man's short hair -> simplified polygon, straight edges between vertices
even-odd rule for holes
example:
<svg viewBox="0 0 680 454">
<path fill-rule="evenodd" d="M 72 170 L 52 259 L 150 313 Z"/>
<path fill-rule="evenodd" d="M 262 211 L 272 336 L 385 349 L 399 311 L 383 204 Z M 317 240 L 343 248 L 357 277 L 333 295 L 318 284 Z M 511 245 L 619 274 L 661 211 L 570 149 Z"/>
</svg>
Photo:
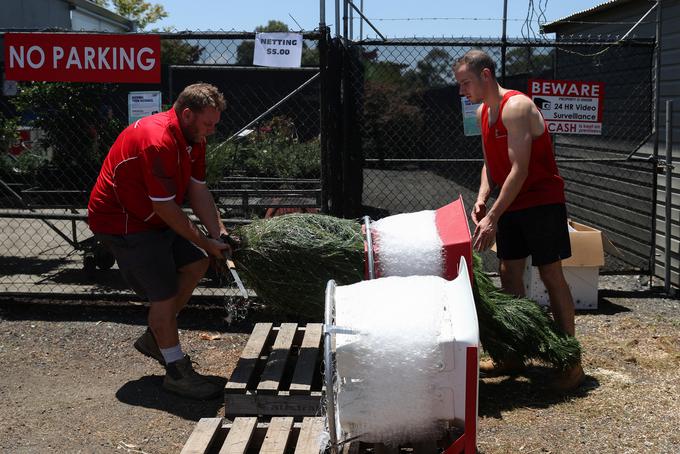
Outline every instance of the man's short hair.
<svg viewBox="0 0 680 454">
<path fill-rule="evenodd" d="M 213 107 L 220 111 L 224 111 L 226 107 L 226 103 L 224 97 L 214 85 L 200 82 L 188 86 L 180 93 L 175 102 L 174 107 L 178 112 L 182 112 L 186 107 L 195 112 L 199 112 L 208 107 Z"/>
<path fill-rule="evenodd" d="M 454 71 L 458 71 L 462 65 L 466 65 L 472 72 L 478 76 L 482 73 L 483 70 L 488 68 L 495 80 L 496 76 L 496 65 L 493 59 L 485 52 L 477 49 L 473 49 L 465 53 L 462 57 L 458 59 L 454 65 Z"/>
</svg>

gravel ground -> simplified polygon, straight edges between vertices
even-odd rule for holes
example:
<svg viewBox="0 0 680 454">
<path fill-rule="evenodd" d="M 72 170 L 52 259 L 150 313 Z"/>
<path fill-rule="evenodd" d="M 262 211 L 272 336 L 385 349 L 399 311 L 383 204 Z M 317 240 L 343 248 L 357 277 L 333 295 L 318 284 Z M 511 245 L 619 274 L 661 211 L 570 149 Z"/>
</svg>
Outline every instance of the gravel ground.
<svg viewBox="0 0 680 454">
<path fill-rule="evenodd" d="M 222 399 L 197 403 L 161 391 L 162 367 L 135 352 L 131 343 L 144 331 L 145 306 L 129 303 L 4 299 L 0 301 L 0 401 L 0 451 L 16 453 L 56 452 L 83 453 L 168 453 L 179 452 L 199 418 L 223 415 Z M 636 276 L 602 276 L 600 310 L 577 315 L 577 334 L 584 345 L 587 382 L 579 391 L 563 397 L 545 390 L 553 372 L 540 367 L 530 368 L 524 376 L 480 380 L 478 448 L 482 453 L 558 453 L 581 452 L 614 453 L 680 453 L 680 379 L 680 305 L 677 300 L 661 298 Z M 180 317 L 181 342 L 201 371 L 225 382 L 232 370 L 255 320 L 270 319 L 265 313 L 251 312 L 244 322 L 227 325 L 223 307 L 193 303 Z"/>
</svg>

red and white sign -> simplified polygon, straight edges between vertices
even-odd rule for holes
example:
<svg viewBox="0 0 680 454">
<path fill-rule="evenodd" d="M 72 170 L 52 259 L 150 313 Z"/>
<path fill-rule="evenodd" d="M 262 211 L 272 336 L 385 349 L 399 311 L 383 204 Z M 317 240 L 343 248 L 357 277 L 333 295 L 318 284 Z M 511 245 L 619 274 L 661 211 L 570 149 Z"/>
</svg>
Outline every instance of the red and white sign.
<svg viewBox="0 0 680 454">
<path fill-rule="evenodd" d="M 5 76 L 6 80 L 129 83 L 160 83 L 160 37 L 156 35 L 139 35 L 40 33 L 6 33 L 4 37 L 5 57 Z"/>
<path fill-rule="evenodd" d="M 529 79 L 529 95 L 537 106 L 542 112 L 550 133 L 600 135 L 602 128 L 602 102 L 604 91 L 604 84 L 600 82 L 592 82 L 557 80 Z"/>
</svg>

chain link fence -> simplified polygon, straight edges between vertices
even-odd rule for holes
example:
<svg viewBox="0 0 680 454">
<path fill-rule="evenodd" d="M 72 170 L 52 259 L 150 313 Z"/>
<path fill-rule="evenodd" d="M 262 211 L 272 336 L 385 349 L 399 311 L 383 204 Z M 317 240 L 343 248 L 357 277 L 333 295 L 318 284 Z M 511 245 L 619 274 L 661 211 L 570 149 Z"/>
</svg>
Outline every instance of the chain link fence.
<svg viewBox="0 0 680 454">
<path fill-rule="evenodd" d="M 464 39 L 327 42 L 325 34 L 305 33 L 302 69 L 278 69 L 252 66 L 253 33 L 162 33 L 162 81 L 157 85 L 51 83 L 20 83 L 17 97 L 0 97 L 0 147 L 7 152 L 0 153 L 0 294 L 130 295 L 109 254 L 95 243 L 85 222 L 87 200 L 105 154 L 121 130 L 128 124 L 128 94 L 132 91 L 160 90 L 166 109 L 184 86 L 199 81 L 214 83 L 225 95 L 228 106 L 208 148 L 208 181 L 224 218 L 233 223 L 294 210 L 315 211 L 329 203 L 330 213 L 347 216 L 371 215 L 375 219 L 395 213 L 438 208 L 461 195 L 469 208 L 475 202 L 482 162 L 480 136 L 466 135 L 460 97 L 450 66 L 470 48 L 481 48 L 497 59 L 502 86 L 526 92 L 529 78 L 576 80 L 604 82 L 602 135 L 594 136 L 559 134 L 553 136 L 558 165 L 566 183 L 569 213 L 575 219 L 603 230 L 621 251 L 621 260 L 607 262 L 614 269 L 648 270 L 656 162 L 647 144 L 653 127 L 653 42 L 601 42 L 582 37 L 559 43 Z M 196 292 L 202 295 L 236 294 L 232 284 L 210 275 Z"/>
<path fill-rule="evenodd" d="M 302 68 L 286 69 L 253 67 L 254 33 L 182 32 L 161 34 L 161 84 L 95 84 L 56 82 L 19 82 L 17 96 L 0 98 L 0 227 L 3 233 L 0 239 L 0 293 L 29 294 L 131 295 L 123 282 L 108 251 L 94 240 L 86 224 L 87 201 L 105 156 L 117 136 L 128 124 L 128 93 L 135 91 L 161 91 L 164 110 L 169 108 L 184 86 L 200 81 L 215 84 L 224 94 L 228 104 L 215 135 L 209 138 L 207 157 L 208 180 L 223 217 L 233 223 L 292 209 L 318 210 L 320 202 L 319 38 L 319 33 L 304 33 Z M 204 295 L 232 293 L 232 284 L 211 276 L 198 291 Z"/>
<path fill-rule="evenodd" d="M 527 93 L 529 79 L 551 79 L 604 82 L 602 135 L 553 134 L 558 168 L 565 179 L 569 213 L 572 218 L 602 230 L 620 249 L 620 258 L 608 260 L 609 269 L 648 270 L 651 247 L 651 234 L 655 162 L 649 151 L 641 152 L 640 148 L 650 137 L 653 127 L 653 42 L 599 42 L 582 36 L 575 40 L 558 43 L 486 40 L 480 41 L 462 39 L 365 41 L 352 44 L 348 50 L 348 72 L 345 82 L 357 100 L 351 121 L 360 137 L 363 171 L 362 210 L 378 217 L 396 213 L 438 208 L 461 195 L 468 208 L 475 202 L 483 162 L 480 137 L 466 134 L 459 90 L 452 73 L 452 64 L 470 49 L 479 48 L 490 54 L 497 62 L 499 80 L 502 86 Z"/>
</svg>

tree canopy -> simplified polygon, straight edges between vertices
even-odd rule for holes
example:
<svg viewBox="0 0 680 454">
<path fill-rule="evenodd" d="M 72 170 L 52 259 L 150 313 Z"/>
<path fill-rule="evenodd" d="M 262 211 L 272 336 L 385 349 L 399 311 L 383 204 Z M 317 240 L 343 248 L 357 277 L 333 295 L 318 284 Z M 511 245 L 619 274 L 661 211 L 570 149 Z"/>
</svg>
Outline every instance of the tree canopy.
<svg viewBox="0 0 680 454">
<path fill-rule="evenodd" d="M 147 25 L 154 23 L 168 16 L 168 14 L 162 5 L 150 3 L 143 0 L 89 0 L 94 3 L 106 8 L 112 7 L 114 11 L 122 16 L 135 21 L 139 30 L 144 30 Z"/>
</svg>

